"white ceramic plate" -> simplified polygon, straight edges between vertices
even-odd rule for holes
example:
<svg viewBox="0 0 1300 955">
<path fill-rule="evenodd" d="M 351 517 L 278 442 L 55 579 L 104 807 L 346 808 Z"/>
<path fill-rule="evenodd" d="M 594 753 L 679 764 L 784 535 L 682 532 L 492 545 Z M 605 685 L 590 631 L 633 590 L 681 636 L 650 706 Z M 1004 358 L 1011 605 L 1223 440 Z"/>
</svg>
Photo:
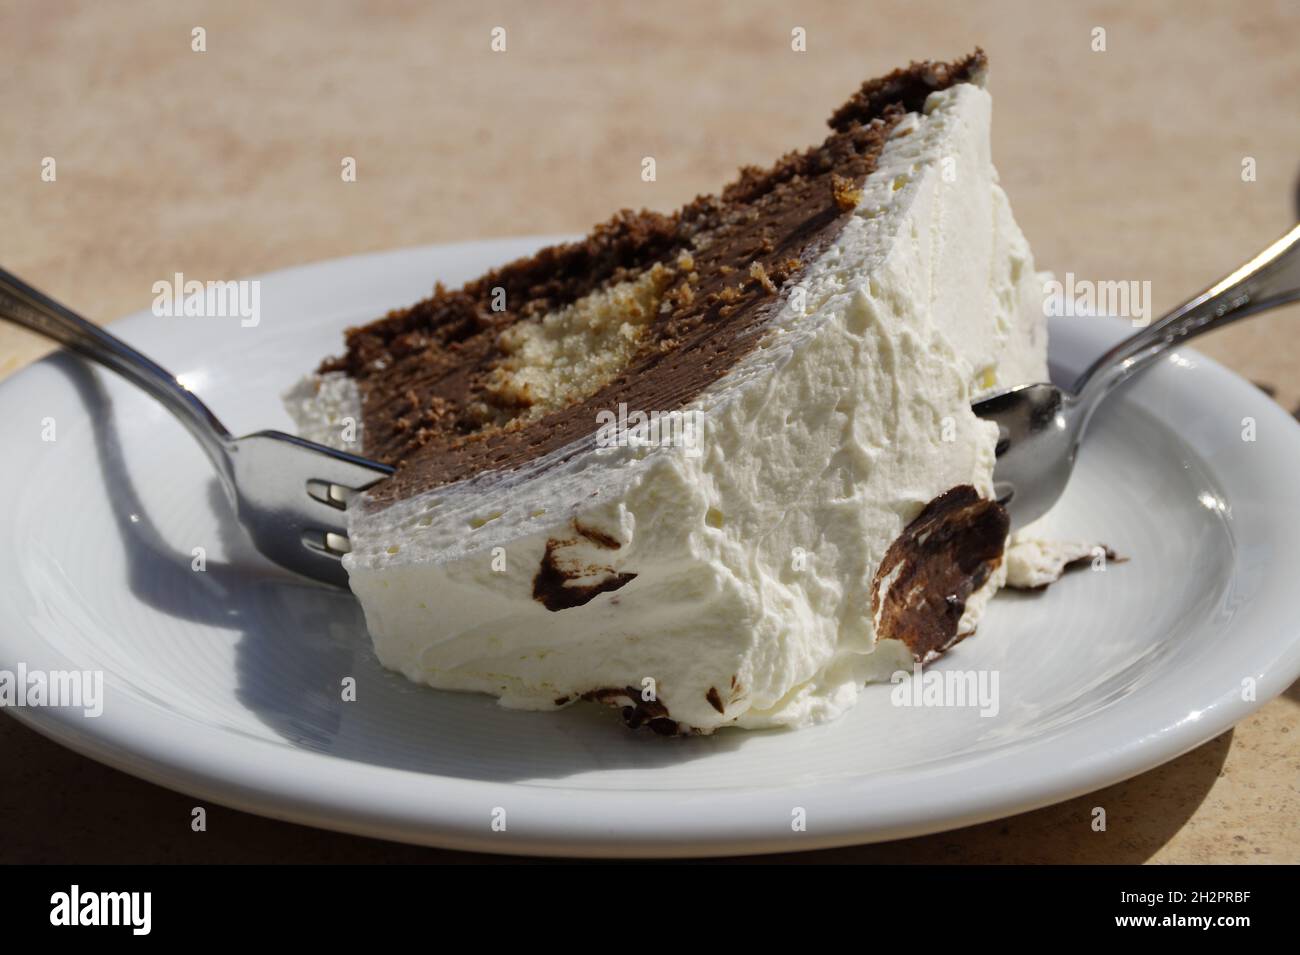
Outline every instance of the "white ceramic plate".
<svg viewBox="0 0 1300 955">
<path fill-rule="evenodd" d="M 711 738 L 671 740 L 625 731 L 611 713 L 590 705 L 548 715 L 506 711 L 487 698 L 421 689 L 378 667 L 352 597 L 295 579 L 260 559 L 240 536 L 199 447 L 161 408 L 114 377 L 58 355 L 0 383 L 0 500 L 0 669 L 97 669 L 105 672 L 105 710 L 97 719 L 70 709 L 11 708 L 7 711 L 76 751 L 155 782 L 237 808 L 298 822 L 400 840 L 475 850 L 582 855 L 695 855 L 817 848 L 913 835 L 978 822 L 1060 801 L 1149 769 L 1217 735 L 1300 676 L 1295 594 L 1300 571 L 1300 427 L 1257 389 L 1195 353 L 1186 350 L 1156 368 L 1102 410 L 1072 486 L 1050 521 L 1060 535 L 1101 539 L 1131 560 L 1101 573 L 1075 573 L 1042 595 L 998 597 L 979 632 L 936 667 L 998 670 L 1001 708 L 995 719 L 968 709 L 901 709 L 880 685 L 840 722 L 798 732 L 722 732 Z M 260 325 L 242 328 L 238 319 L 130 317 L 112 329 L 183 377 L 237 433 L 289 424 L 277 394 L 324 355 L 339 351 L 341 329 L 428 294 L 436 277 L 453 285 L 540 244 L 534 239 L 442 246 L 326 262 L 262 278 Z M 1053 341 L 1053 366 L 1068 376 L 1129 328 L 1096 318 L 1057 324 Z M 356 677 L 358 700 L 340 700 L 341 679 Z M 195 547 L 206 548 L 206 571 L 191 569 Z M 1244 418 L 1254 418 L 1257 441 L 1242 441 Z M 797 809 L 806 816 L 806 832 L 791 826 Z M 1245 680 L 1255 680 L 1254 700 L 1242 698 Z M 57 440 L 41 440 L 50 418 Z"/>
</svg>

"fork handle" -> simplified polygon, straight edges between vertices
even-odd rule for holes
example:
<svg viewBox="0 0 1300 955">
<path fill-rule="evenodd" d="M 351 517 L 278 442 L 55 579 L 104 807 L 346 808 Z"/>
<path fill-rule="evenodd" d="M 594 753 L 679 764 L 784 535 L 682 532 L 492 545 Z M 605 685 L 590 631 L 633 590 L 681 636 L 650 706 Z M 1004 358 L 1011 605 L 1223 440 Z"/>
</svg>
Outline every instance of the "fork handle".
<svg viewBox="0 0 1300 955">
<path fill-rule="evenodd" d="M 110 369 L 144 390 L 160 402 L 180 420 L 199 442 L 229 487 L 233 476 L 227 449 L 233 438 L 216 416 L 172 374 L 122 341 L 6 271 L 0 268 L 0 317 L 56 341 L 81 355 Z"/>
<path fill-rule="evenodd" d="M 1084 402 L 1098 400 L 1120 383 L 1154 362 L 1185 339 L 1219 328 L 1243 318 L 1300 300 L 1300 224 L 1249 261 L 1203 292 L 1184 303 L 1156 322 L 1120 343 L 1097 359 L 1076 382 L 1072 390 Z"/>
</svg>

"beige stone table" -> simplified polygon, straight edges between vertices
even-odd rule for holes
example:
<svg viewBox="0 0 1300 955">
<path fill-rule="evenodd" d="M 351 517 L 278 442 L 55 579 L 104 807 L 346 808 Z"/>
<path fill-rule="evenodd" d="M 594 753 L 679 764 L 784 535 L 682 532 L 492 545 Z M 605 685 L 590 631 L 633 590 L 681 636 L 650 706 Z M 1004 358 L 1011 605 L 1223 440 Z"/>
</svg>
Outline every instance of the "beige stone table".
<svg viewBox="0 0 1300 955">
<path fill-rule="evenodd" d="M 912 58 L 952 56 L 982 44 L 992 59 L 997 165 L 1041 266 L 1095 280 L 1149 279 L 1156 310 L 1172 306 L 1294 223 L 1300 140 L 1300 9 L 1288 3 L 759 3 L 439 3 L 86 2 L 7 0 L 0 14 L 0 263 L 100 321 L 148 307 L 153 282 L 175 274 L 225 279 L 334 256 L 464 238 L 579 231 L 620 207 L 671 208 L 722 183 L 741 163 L 762 161 L 820 138 L 826 113 L 863 79 Z M 1167 765 L 1097 794 L 1000 822 L 931 837 L 799 857 L 805 859 L 927 861 L 1300 861 L 1300 689 L 1295 687 L 1232 731 Z M 470 857 L 337 836 L 214 808 L 206 836 L 188 832 L 188 800 L 63 751 L 7 719 L 0 721 L 0 860 L 426 860 Z M 1296 309 L 1204 338 L 1197 347 L 1271 389 L 1290 410 L 1300 401 Z M 12 373 L 44 352 L 41 342 L 0 327 L 0 374 Z M 1090 831 L 1091 806 L 1109 807 L 1109 831 Z M 341 182 L 341 157 L 357 158 L 358 181 Z M 640 180 L 640 159 L 657 157 L 657 181 Z M 506 52 L 491 52 L 491 30 L 506 28 Z M 793 28 L 805 28 L 807 52 L 790 49 Z M 206 53 L 191 50 L 194 28 L 206 30 Z M 57 180 L 42 181 L 43 159 L 54 157 Z"/>
</svg>

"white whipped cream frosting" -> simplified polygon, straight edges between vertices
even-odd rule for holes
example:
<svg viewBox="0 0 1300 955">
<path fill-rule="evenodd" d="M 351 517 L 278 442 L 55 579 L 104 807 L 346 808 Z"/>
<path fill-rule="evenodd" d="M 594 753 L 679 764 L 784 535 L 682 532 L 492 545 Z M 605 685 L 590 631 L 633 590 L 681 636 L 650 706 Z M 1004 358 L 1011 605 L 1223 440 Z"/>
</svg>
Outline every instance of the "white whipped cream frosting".
<svg viewBox="0 0 1300 955">
<path fill-rule="evenodd" d="M 484 474 L 374 510 L 349 511 L 352 553 L 343 559 L 382 664 L 437 688 L 489 692 L 507 707 L 548 710 L 598 688 L 648 687 L 683 729 L 708 732 L 724 725 L 798 727 L 834 718 L 853 705 L 866 682 L 911 664 L 905 649 L 875 638 L 870 585 L 887 548 L 928 501 L 959 484 L 990 494 L 996 428 L 972 415 L 969 402 L 977 392 L 1046 378 L 1041 281 L 989 158 L 990 97 L 980 85 L 964 84 L 931 95 L 923 110 L 898 124 L 863 188 L 855 213 L 832 245 L 781 293 L 782 306 L 753 351 L 697 399 L 705 422 L 698 456 L 673 447 L 569 448 L 513 472 Z M 559 561 L 592 568 L 591 583 L 613 573 L 636 574 L 628 583 L 577 607 L 551 612 L 534 597 L 534 581 L 549 544 Z M 290 407 L 304 435 L 336 442 L 337 420 L 359 412 L 354 385 L 339 375 L 292 393 Z M 970 631 L 1006 576 L 1004 567 L 968 603 L 960 631 Z M 612 550 L 576 533 L 574 524 L 620 544 Z"/>
<path fill-rule="evenodd" d="M 1006 585 L 1013 588 L 1034 590 L 1044 588 L 1060 579 L 1067 569 L 1085 562 L 1092 563 L 1104 568 L 1107 561 L 1115 558 L 1104 546 L 1091 541 L 1071 540 L 1056 540 L 1039 537 L 1032 526 L 1013 535 L 1005 553 Z"/>
</svg>

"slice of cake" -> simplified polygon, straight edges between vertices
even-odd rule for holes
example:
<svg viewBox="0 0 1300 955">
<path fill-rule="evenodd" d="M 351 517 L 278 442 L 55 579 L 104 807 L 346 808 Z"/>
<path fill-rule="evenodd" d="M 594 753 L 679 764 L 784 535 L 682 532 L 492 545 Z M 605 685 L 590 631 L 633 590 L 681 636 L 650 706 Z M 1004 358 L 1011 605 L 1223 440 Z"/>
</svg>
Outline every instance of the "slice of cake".
<svg viewBox="0 0 1300 955">
<path fill-rule="evenodd" d="M 1006 514 L 990 497 L 996 428 L 975 418 L 969 404 L 980 392 L 1046 378 L 1042 287 L 989 157 L 990 98 L 984 87 L 985 57 L 978 52 L 953 64 L 920 63 L 867 83 L 831 117 L 827 140 L 764 169 L 747 168 L 720 195 L 700 198 L 673 215 L 622 212 L 581 242 L 549 248 L 347 333 L 346 354 L 325 364 L 286 397 L 303 435 L 392 463 L 398 470 L 348 511 L 352 552 L 343 559 L 382 663 L 430 686 L 494 694 L 504 706 L 548 710 L 589 699 L 619 707 L 627 724 L 666 733 L 709 732 L 719 727 L 803 726 L 844 713 L 869 679 L 938 654 L 969 633 L 1005 576 Z"/>
</svg>

